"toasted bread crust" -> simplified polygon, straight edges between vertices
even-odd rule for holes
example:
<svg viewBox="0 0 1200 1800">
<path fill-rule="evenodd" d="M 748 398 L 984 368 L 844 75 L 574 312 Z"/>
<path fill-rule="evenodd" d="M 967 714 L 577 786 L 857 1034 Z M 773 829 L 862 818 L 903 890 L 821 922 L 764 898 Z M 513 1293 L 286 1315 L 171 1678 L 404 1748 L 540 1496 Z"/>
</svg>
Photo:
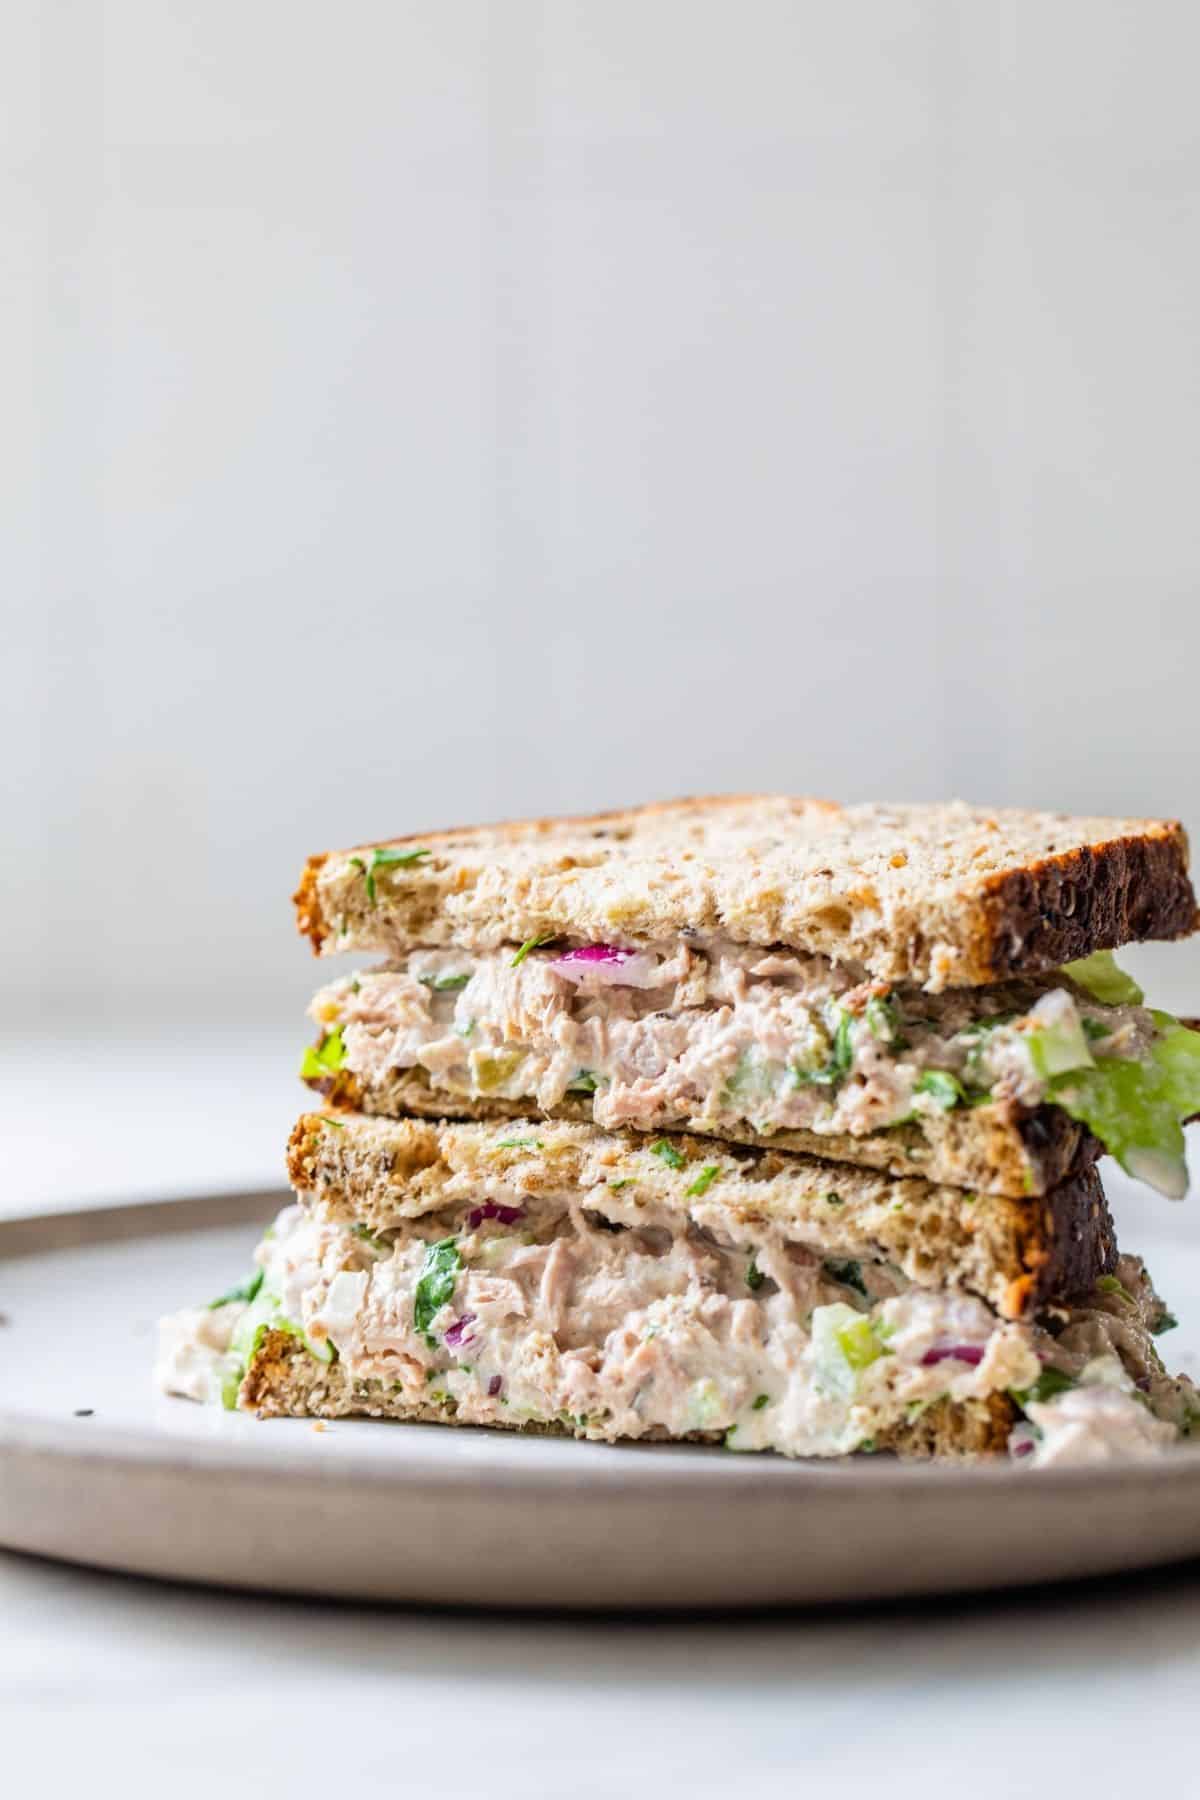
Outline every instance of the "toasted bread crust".
<svg viewBox="0 0 1200 1800">
<path fill-rule="evenodd" d="M 720 1142 L 675 1133 L 664 1139 L 554 1122 L 452 1124 L 414 1118 L 391 1120 L 355 1114 L 307 1113 L 295 1124 L 288 1146 L 288 1175 L 304 1201 L 322 1205 L 333 1217 L 382 1232 L 431 1213 L 468 1208 L 499 1192 L 535 1197 L 566 1192 L 606 1207 L 612 1182 L 620 1181 L 622 1201 L 639 1213 L 688 1217 L 726 1232 L 765 1227 L 818 1251 L 886 1259 L 923 1287 L 962 1287 L 987 1299 L 1005 1318 L 1027 1317 L 1045 1303 L 1088 1291 L 1116 1265 L 1115 1233 L 1098 1175 L 1089 1168 L 1043 1197 L 1021 1201 L 946 1187 L 773 1151 L 735 1150 Z M 715 1171 L 698 1199 L 686 1192 L 702 1169 Z M 667 1142 L 682 1161 L 676 1168 L 653 1147 Z"/>
<path fill-rule="evenodd" d="M 1141 837 L 1112 839 L 1045 858 L 1027 868 L 996 875 L 985 884 L 983 910 L 987 922 L 979 952 L 997 978 L 1037 968 L 1054 968 L 1103 948 L 1114 949 L 1131 942 L 1185 937 L 1198 928 L 1197 903 L 1187 872 L 1187 839 L 1178 823 L 1162 822 Z"/>
<path fill-rule="evenodd" d="M 387 839 L 385 847 L 429 850 L 415 864 L 368 870 L 371 845 L 310 857 L 295 897 L 299 926 L 320 955 L 343 949 L 399 954 L 422 944 L 486 948 L 545 935 L 633 942 L 669 939 L 688 929 L 827 955 L 888 980 L 918 982 L 931 989 L 984 984 L 1014 973 L 1034 973 L 1133 939 L 1183 937 L 1198 924 L 1185 833 L 1176 821 L 1084 819 L 946 807 L 838 807 L 822 801 L 778 796 L 735 796 L 685 800 L 579 818 L 534 820 Z"/>
<path fill-rule="evenodd" d="M 781 1130 L 764 1139 L 748 1124 L 723 1126 L 718 1140 L 809 1155 L 902 1176 L 919 1176 L 932 1182 L 1023 1199 L 1043 1195 L 1093 1164 L 1103 1148 L 1087 1130 L 1057 1107 L 1044 1106 L 1032 1111 L 1010 1102 L 953 1111 L 867 1135 L 817 1133 L 803 1129 Z M 530 1102 L 461 1097 L 429 1085 L 425 1069 L 414 1068 L 367 1079 L 345 1070 L 305 1083 L 335 1107 L 384 1117 L 415 1115 L 438 1118 L 488 1119 L 527 1116 L 533 1109 Z M 544 1116 L 591 1123 L 594 1103 L 590 1096 L 567 1096 Z M 695 1127 L 681 1122 L 668 1128 L 695 1132 Z"/>
<path fill-rule="evenodd" d="M 312 1358 L 292 1334 L 268 1330 L 251 1361 L 239 1390 L 239 1407 L 256 1412 L 260 1418 L 291 1417 L 334 1419 L 357 1416 L 407 1423 L 460 1424 L 451 1408 L 424 1400 L 415 1404 L 381 1382 L 353 1382 L 340 1364 L 323 1364 Z M 874 1447 L 908 1458 L 970 1458 L 1003 1452 L 1018 1410 L 1006 1396 L 994 1395 L 985 1400 L 933 1402 L 916 1420 L 901 1422 L 877 1435 Z M 589 1431 L 559 1422 L 499 1421 L 493 1426 L 468 1426 L 472 1429 L 510 1429 L 534 1435 L 590 1437 Z M 720 1443 L 722 1433 L 692 1432 L 680 1441 Z M 642 1441 L 665 1441 L 670 1435 L 658 1428 L 645 1431 Z"/>
</svg>

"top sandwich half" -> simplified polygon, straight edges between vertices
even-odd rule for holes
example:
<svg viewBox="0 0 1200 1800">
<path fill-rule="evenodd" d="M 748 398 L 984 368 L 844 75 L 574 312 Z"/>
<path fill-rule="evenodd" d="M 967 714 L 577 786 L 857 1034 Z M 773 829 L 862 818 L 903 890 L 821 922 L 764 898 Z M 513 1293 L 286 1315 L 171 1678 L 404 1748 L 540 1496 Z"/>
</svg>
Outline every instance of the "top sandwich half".
<svg viewBox="0 0 1200 1800">
<path fill-rule="evenodd" d="M 933 993 L 1040 972 L 1134 940 L 1182 938 L 1197 927 L 1197 901 L 1189 878 L 1187 837 L 1177 822 L 1094 818 L 940 805 L 842 807 L 810 799 L 764 796 L 684 800 L 589 817 L 528 821 L 389 840 L 311 857 L 296 896 L 300 927 L 319 954 L 361 950 L 391 955 L 422 947 L 489 948 L 551 938 L 573 943 L 659 944 L 698 933 L 748 946 L 781 947 L 825 957 L 886 981 L 916 984 Z"/>
<path fill-rule="evenodd" d="M 312 1008 L 323 1033 L 305 1058 L 304 1079 L 339 1104 L 382 1115 L 492 1116 L 526 1110 L 646 1131 L 679 1128 L 797 1150 L 1000 1193 L 1043 1193 L 1106 1147 L 1132 1172 L 1177 1196 L 1186 1184 L 1181 1121 L 1200 1108 L 1200 1036 L 1150 1008 L 1105 948 L 1123 937 L 1180 934 L 1196 922 L 1183 833 L 1177 825 L 976 813 L 964 807 L 841 810 L 814 802 L 767 799 L 688 802 L 584 821 L 539 822 L 400 840 L 311 859 L 297 899 L 302 924 L 319 951 L 382 951 L 384 965 L 326 986 Z"/>
</svg>

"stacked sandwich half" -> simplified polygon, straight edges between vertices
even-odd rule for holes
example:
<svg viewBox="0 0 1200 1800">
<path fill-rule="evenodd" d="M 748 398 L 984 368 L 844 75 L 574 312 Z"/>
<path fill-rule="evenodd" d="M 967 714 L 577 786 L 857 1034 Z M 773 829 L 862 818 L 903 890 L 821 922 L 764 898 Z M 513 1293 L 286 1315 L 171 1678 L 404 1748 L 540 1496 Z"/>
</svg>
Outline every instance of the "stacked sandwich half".
<svg viewBox="0 0 1200 1800">
<path fill-rule="evenodd" d="M 810 1457 L 876 1450 L 942 1456 L 1007 1451 L 1036 1463 L 1156 1452 L 1190 1431 L 1200 1399 L 1162 1366 L 1153 1338 L 1173 1322 L 1137 1257 L 1119 1254 L 1095 1162 L 1107 1149 L 1132 1176 L 1176 1198 L 1186 1187 L 1182 1122 L 1200 1109 L 1200 1034 L 1152 1009 L 1110 955 L 1124 941 L 1185 936 L 1198 922 L 1178 825 L 935 807 L 838 807 L 781 797 L 682 802 L 615 815 L 467 829 L 314 857 L 295 898 L 316 953 L 365 952 L 383 960 L 320 990 L 302 1076 L 325 1103 L 296 1123 L 287 1158 L 297 1197 L 263 1240 L 252 1279 L 212 1306 L 165 1321 L 160 1375 L 167 1388 L 269 1415 L 365 1415 L 556 1431 L 599 1440 L 693 1438 Z"/>
</svg>

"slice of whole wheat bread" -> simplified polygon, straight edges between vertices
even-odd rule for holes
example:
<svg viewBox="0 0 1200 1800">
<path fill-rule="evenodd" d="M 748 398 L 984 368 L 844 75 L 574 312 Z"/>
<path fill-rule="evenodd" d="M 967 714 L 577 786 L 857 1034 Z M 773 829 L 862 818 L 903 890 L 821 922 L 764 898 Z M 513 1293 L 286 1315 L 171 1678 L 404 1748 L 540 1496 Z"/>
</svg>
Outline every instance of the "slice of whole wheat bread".
<svg viewBox="0 0 1200 1800">
<path fill-rule="evenodd" d="M 1198 925 L 1185 834 L 1178 822 L 984 810 L 963 805 L 838 806 L 802 797 L 743 796 L 683 800 L 584 818 L 548 819 L 422 834 L 312 857 L 295 896 L 299 925 L 319 954 L 348 950 L 401 954 L 417 946 L 486 948 L 550 937 L 630 943 L 670 940 L 686 930 L 822 954 L 887 980 L 921 983 L 933 991 L 1047 970 L 1095 951 L 1139 939 L 1181 937 Z"/>
<path fill-rule="evenodd" d="M 686 1135 L 657 1138 L 602 1131 L 594 1126 L 545 1121 L 452 1124 L 413 1118 L 391 1120 L 352 1114 L 308 1113 L 294 1127 L 288 1147 L 288 1175 L 306 1204 L 319 1204 L 335 1219 L 380 1233 L 432 1213 L 472 1208 L 491 1198 L 562 1196 L 611 1214 L 619 1194 L 620 1213 L 646 1220 L 683 1219 L 731 1237 L 771 1229 L 820 1253 L 888 1260 L 919 1286 L 963 1288 L 986 1299 L 1006 1318 L 1024 1318 L 1046 1302 L 1085 1292 L 1115 1266 L 1115 1236 L 1098 1175 L 1089 1168 L 1042 1198 L 1017 1201 L 771 1151 L 754 1151 Z"/>
<path fill-rule="evenodd" d="M 325 1364 L 315 1360 L 292 1333 L 268 1329 L 251 1359 L 239 1391 L 239 1406 L 263 1417 L 308 1417 L 326 1419 L 362 1416 L 397 1422 L 458 1424 L 452 1403 L 411 1402 L 383 1381 L 353 1381 L 340 1363 Z M 963 1401 L 937 1400 L 915 1418 L 886 1428 L 877 1434 L 872 1448 L 914 1458 L 967 1458 L 1003 1452 L 1019 1410 L 1006 1396 L 994 1394 L 985 1399 Z M 559 1422 L 514 1421 L 467 1428 L 520 1430 L 527 1434 L 588 1437 L 586 1428 Z M 720 1442 L 723 1432 L 692 1432 L 685 1441 Z M 643 1433 L 643 1440 L 661 1441 L 669 1435 L 656 1428 Z"/>
<path fill-rule="evenodd" d="M 776 1131 L 766 1138 L 749 1126 L 721 1126 L 720 1139 L 764 1148 L 798 1152 L 900 1176 L 917 1175 L 931 1182 L 1022 1198 L 1040 1196 L 1094 1163 L 1103 1146 L 1060 1108 L 1046 1105 L 1031 1111 L 1011 1101 L 939 1112 L 886 1130 L 862 1135 L 819 1133 L 802 1129 Z M 532 1103 L 490 1097 L 477 1099 L 430 1087 L 426 1070 L 418 1067 L 366 1078 L 344 1069 L 306 1082 L 333 1106 L 378 1116 L 489 1119 L 529 1116 Z M 545 1116 L 590 1123 L 593 1109 L 592 1095 L 568 1095 Z M 699 1129 L 686 1121 L 671 1122 L 666 1129 L 692 1131 Z"/>
</svg>

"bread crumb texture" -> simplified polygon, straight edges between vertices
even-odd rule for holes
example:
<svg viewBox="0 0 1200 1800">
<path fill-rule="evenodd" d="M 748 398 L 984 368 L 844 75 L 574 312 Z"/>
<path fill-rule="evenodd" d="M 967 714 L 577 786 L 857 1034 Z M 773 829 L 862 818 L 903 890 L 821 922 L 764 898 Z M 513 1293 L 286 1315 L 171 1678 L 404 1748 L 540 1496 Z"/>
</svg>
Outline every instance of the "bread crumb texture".
<svg viewBox="0 0 1200 1800">
<path fill-rule="evenodd" d="M 1100 949 L 1142 939 L 1181 937 L 1198 925 L 1185 833 L 1177 822 L 986 810 L 964 804 L 839 806 L 803 797 L 740 796 L 683 800 L 583 818 L 547 819 L 414 835 L 311 857 L 295 898 L 300 928 L 321 955 L 343 950 L 395 954 L 422 945 L 486 949 L 540 938 L 636 944 L 674 939 L 685 930 L 822 954 L 886 980 L 920 983 L 932 991 L 1048 969 Z"/>
</svg>

